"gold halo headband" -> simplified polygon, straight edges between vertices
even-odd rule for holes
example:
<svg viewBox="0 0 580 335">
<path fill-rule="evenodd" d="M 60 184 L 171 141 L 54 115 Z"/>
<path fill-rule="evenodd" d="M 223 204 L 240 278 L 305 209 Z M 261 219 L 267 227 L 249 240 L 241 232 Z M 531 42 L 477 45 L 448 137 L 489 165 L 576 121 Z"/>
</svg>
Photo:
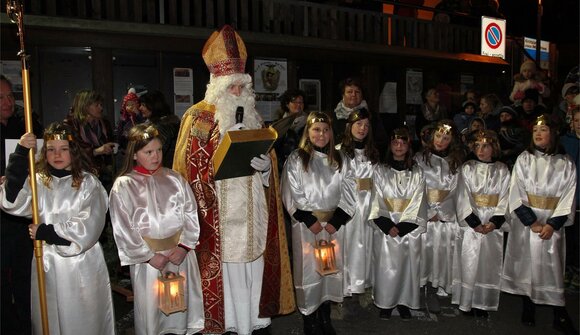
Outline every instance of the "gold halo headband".
<svg viewBox="0 0 580 335">
<path fill-rule="evenodd" d="M 329 117 L 324 114 L 320 113 L 317 113 L 317 115 L 308 120 L 308 126 L 310 126 L 315 123 L 320 122 L 330 124 L 330 122 Z"/>
<path fill-rule="evenodd" d="M 452 126 L 448 124 L 442 124 L 435 130 L 443 134 L 449 135 L 450 133 L 451 135 Z"/>
<path fill-rule="evenodd" d="M 74 140 L 73 136 L 69 133 L 65 131 L 60 132 L 51 134 L 48 134 L 44 137 L 46 141 L 53 140 L 59 140 L 74 141 Z"/>
<path fill-rule="evenodd" d="M 543 113 L 542 115 L 538 116 L 535 121 L 533 125 L 544 125 L 549 126 L 548 121 L 549 123 L 549 121 Z"/>
<path fill-rule="evenodd" d="M 359 120 L 364 119 L 370 119 L 370 115 L 367 109 L 366 108 L 362 108 L 354 111 L 349 115 L 348 120 L 349 123 L 353 123 Z"/>
<path fill-rule="evenodd" d="M 498 141 L 497 135 L 493 131 L 489 130 L 482 130 L 480 131 L 479 131 L 475 134 L 473 142 L 479 142 L 491 144 L 497 143 Z"/>
<path fill-rule="evenodd" d="M 147 140 L 155 138 L 159 136 L 159 133 L 157 129 L 150 127 L 144 132 L 145 133 L 134 135 L 129 137 L 129 141 L 140 141 Z"/>
</svg>

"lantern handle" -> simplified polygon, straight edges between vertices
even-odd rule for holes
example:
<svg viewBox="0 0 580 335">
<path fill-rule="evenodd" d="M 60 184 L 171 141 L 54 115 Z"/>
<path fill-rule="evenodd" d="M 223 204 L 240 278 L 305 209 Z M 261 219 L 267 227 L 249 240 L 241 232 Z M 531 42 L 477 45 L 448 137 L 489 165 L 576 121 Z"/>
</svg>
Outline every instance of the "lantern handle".
<svg viewBox="0 0 580 335">
<path fill-rule="evenodd" d="M 179 275 L 180 273 L 180 265 L 181 264 L 177 265 L 177 272 L 169 271 L 168 271 L 164 273 L 163 274 L 163 270 L 159 270 L 160 274 L 161 277 L 166 278 L 166 274 L 167 276 L 170 272 L 171 273 Z M 165 268 L 166 267 L 162 268 L 165 269 Z"/>
</svg>

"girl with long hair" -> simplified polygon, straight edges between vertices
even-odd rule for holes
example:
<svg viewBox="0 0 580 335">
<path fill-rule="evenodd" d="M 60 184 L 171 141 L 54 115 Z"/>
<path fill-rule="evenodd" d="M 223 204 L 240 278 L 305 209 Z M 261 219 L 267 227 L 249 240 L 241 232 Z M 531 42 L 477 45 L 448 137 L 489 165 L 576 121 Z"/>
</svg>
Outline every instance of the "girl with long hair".
<svg viewBox="0 0 580 335">
<path fill-rule="evenodd" d="M 425 180 L 422 169 L 414 162 L 411 144 L 412 138 L 407 128 L 398 128 L 394 130 L 386 157 L 386 164 L 381 164 L 376 170 L 373 178 L 374 182 L 375 196 L 373 210 L 370 216 L 376 228 L 373 234 L 373 295 L 375 305 L 380 308 L 379 318 L 384 319 L 389 319 L 394 308 L 396 307 L 402 319 L 411 319 L 410 309 L 420 309 L 420 271 L 422 236 L 425 231 L 427 216 L 427 205 L 425 197 Z"/>
<path fill-rule="evenodd" d="M 423 169 L 426 181 L 426 193 L 428 205 L 428 214 L 427 231 L 423 235 L 421 259 L 421 286 L 425 285 L 430 281 L 432 288 L 437 289 L 437 295 L 445 297 L 451 292 L 451 275 L 455 234 L 457 230 L 456 205 L 456 192 L 459 169 L 464 157 L 464 151 L 456 128 L 452 121 L 445 119 L 436 123 L 432 136 L 423 151 L 416 154 L 415 158 L 419 166 Z M 438 300 L 430 293 L 427 298 L 428 306 L 435 313 L 439 311 Z"/>
<path fill-rule="evenodd" d="M 197 245 L 200 230 L 198 220 L 196 203 L 191 188 L 182 176 L 176 172 L 162 166 L 162 144 L 158 130 L 153 125 L 141 124 L 132 128 L 129 133 L 129 142 L 124 164 L 119 176 L 115 181 L 110 196 L 110 210 L 115 240 L 118 248 L 121 265 L 129 265 L 134 297 L 135 323 L 135 332 L 139 334 L 163 334 L 167 333 L 192 334 L 204 328 L 203 302 L 201 292 L 201 278 L 195 252 L 191 250 Z M 170 273 L 182 275 L 185 279 L 185 289 L 184 298 L 188 310 L 167 315 L 158 309 L 157 279 L 161 274 L 166 275 Z"/>
<path fill-rule="evenodd" d="M 371 116 L 367 109 L 363 108 L 352 112 L 348 117 L 344 135 L 341 143 L 336 147 L 343 153 L 344 163 L 352 173 L 356 183 L 356 202 L 355 213 L 351 222 L 345 226 L 345 232 L 344 291 L 344 296 L 353 298 L 346 299 L 344 305 L 349 313 L 348 317 L 356 318 L 360 311 L 359 295 L 365 293 L 365 289 L 371 287 L 371 269 L 372 231 L 368 218 L 370 213 L 372 197 L 373 173 L 379 160 L 379 154 L 374 145 L 373 134 L 371 124 Z"/>
<path fill-rule="evenodd" d="M 293 274 L 298 306 L 304 320 L 304 334 L 336 334 L 331 322 L 330 315 L 331 310 L 330 301 L 339 303 L 343 301 L 343 279 L 344 229 L 339 229 L 348 222 L 353 215 L 356 201 L 354 180 L 338 150 L 334 146 L 330 117 L 326 113 L 314 112 L 307 117 L 306 126 L 299 147 L 287 159 L 282 176 L 282 200 L 292 219 Z M 314 249 L 321 239 L 333 244 L 336 254 L 336 273 L 323 275 L 318 273 Z"/>
<path fill-rule="evenodd" d="M 107 194 L 94 172 L 88 158 L 69 128 L 61 123 L 52 123 L 43 135 L 44 144 L 41 150 L 36 173 L 39 218 L 41 225 L 29 225 L 30 238 L 43 241 L 43 254 L 49 330 L 53 334 L 115 334 L 115 324 L 109 276 L 102 249 L 98 239 L 104 227 L 108 203 Z M 7 179 L 0 189 L 2 210 L 14 215 L 28 217 L 32 215 L 31 187 L 28 177 L 28 150 L 36 146 L 36 137 L 31 133 L 26 133 L 21 138 L 15 151 L 11 156 L 6 172 Z M 38 286 L 34 284 L 31 288 L 33 332 L 38 335 L 43 333 L 40 311 Z M 36 267 L 32 267 L 32 283 L 38 282 Z"/>
</svg>

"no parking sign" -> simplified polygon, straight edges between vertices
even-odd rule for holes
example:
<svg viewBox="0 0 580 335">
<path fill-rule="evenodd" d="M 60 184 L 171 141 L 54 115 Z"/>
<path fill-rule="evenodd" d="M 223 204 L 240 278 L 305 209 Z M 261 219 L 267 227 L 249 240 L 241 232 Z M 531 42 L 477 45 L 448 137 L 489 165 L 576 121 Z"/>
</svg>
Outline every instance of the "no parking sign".
<svg viewBox="0 0 580 335">
<path fill-rule="evenodd" d="M 506 28 L 506 20 L 482 16 L 482 20 L 481 29 L 482 33 L 481 40 L 481 55 L 505 58 L 505 50 Z"/>
</svg>

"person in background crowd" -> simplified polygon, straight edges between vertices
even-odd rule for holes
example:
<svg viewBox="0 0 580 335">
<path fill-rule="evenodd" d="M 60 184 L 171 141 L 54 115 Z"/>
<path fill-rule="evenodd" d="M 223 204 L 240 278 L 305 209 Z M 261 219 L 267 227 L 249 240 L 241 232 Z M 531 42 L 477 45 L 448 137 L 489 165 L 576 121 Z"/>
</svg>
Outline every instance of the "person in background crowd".
<svg viewBox="0 0 580 335">
<path fill-rule="evenodd" d="M 558 121 L 560 125 L 559 129 L 562 134 L 566 134 L 572 128 L 572 121 L 574 112 L 578 105 L 575 101 L 576 96 L 578 96 L 579 92 L 579 87 L 578 83 L 565 83 L 562 88 L 562 102 L 558 106 L 555 113 L 553 113 L 553 116 L 558 118 Z"/>
<path fill-rule="evenodd" d="M 425 102 L 421 107 L 421 111 L 417 115 L 415 123 L 417 131 L 418 130 L 422 129 L 425 125 L 439 121 L 448 117 L 446 108 L 440 104 L 439 92 L 435 88 L 431 88 L 424 94 Z"/>
<path fill-rule="evenodd" d="M 494 94 L 488 94 L 483 96 L 480 100 L 479 110 L 477 116 L 483 119 L 486 125 L 486 129 L 490 129 L 496 131 L 496 133 L 499 128 L 499 124 L 498 115 L 501 108 L 502 104 L 499 98 Z"/>
<path fill-rule="evenodd" d="M 560 138 L 565 151 L 575 163 L 576 171 L 576 180 L 577 180 L 575 197 L 576 203 L 574 223 L 570 226 L 566 228 L 566 275 L 565 280 L 567 279 L 569 285 L 578 290 L 580 285 L 579 262 L 579 253 L 580 199 L 580 126 L 580 107 L 577 107 L 573 113 L 572 126 L 572 130 Z"/>
<path fill-rule="evenodd" d="M 525 129 L 530 133 L 532 132 L 532 128 L 536 118 L 545 112 L 545 108 L 541 105 L 538 104 L 539 94 L 537 90 L 533 89 L 529 89 L 524 92 L 524 96 L 521 100 L 521 105 L 515 108 L 518 112 L 521 126 Z"/>
<path fill-rule="evenodd" d="M 550 94 L 549 88 L 543 84 L 542 79 L 541 72 L 538 72 L 534 61 L 530 60 L 527 60 L 521 64 L 519 73 L 514 76 L 514 85 L 511 93 L 509 97 L 512 102 L 517 106 L 523 103 L 522 99 L 526 98 L 525 91 L 529 89 L 535 89 L 538 93 L 538 103 L 541 103 L 541 97 L 547 98 Z"/>
<path fill-rule="evenodd" d="M 379 315 L 380 319 L 389 319 L 395 306 L 401 318 L 409 320 L 412 316 L 409 308 L 420 309 L 420 272 L 422 235 L 425 231 L 427 216 L 427 205 L 425 195 L 425 179 L 422 171 L 414 161 L 411 146 L 411 137 L 407 128 L 398 128 L 393 133 L 389 150 L 386 156 L 386 164 L 378 166 L 373 176 L 375 193 L 373 204 L 373 209 L 370 216 L 376 226 L 373 233 L 373 294 L 375 305 L 381 309 Z"/>
<path fill-rule="evenodd" d="M 507 165 L 510 171 L 513 167 L 518 156 L 525 148 L 525 143 L 529 143 L 529 135 L 520 125 L 518 114 L 511 106 L 503 106 L 500 111 L 499 117 L 501 125 L 499 131 L 498 136 L 501 150 L 501 154 L 499 159 Z"/>
<path fill-rule="evenodd" d="M 104 227 L 108 204 L 107 193 L 96 176 L 85 151 L 81 148 L 79 140 L 72 135 L 71 129 L 62 123 L 53 123 L 46 130 L 43 137 L 44 142 L 37 165 L 36 178 L 39 224 L 28 225 L 30 239 L 42 241 L 45 294 L 48 314 L 48 333 L 53 334 L 115 334 L 115 323 L 110 280 L 102 248 L 98 240 Z M 28 151 L 36 146 L 36 136 L 30 132 L 22 136 L 6 170 L 6 181 L 0 189 L 0 208 L 14 215 L 32 217 L 32 201 L 28 162 Z M 44 334 L 41 313 L 37 268 L 31 258 L 27 264 L 32 267 L 31 301 L 33 333 L 37 335 Z"/>
<path fill-rule="evenodd" d="M 30 297 L 31 275 L 30 262 L 33 256 L 33 246 L 29 239 L 27 228 L 31 221 L 30 219 L 12 215 L 0 210 L 0 262 L 1 266 L 0 293 L 1 300 L 0 311 L 0 333 L 10 335 L 29 335 L 31 331 Z M 26 131 L 25 127 L 24 110 L 21 106 L 16 105 L 11 82 L 3 74 L 0 79 L 0 185 L 5 181 L 6 156 L 5 139 L 19 139 Z M 32 122 L 34 134 L 38 137 L 42 135 L 43 129 L 34 113 Z"/>
<path fill-rule="evenodd" d="M 373 131 L 376 147 L 380 149 L 386 147 L 387 140 L 387 136 L 382 123 L 378 117 L 370 110 L 364 98 L 362 87 L 362 83 L 356 78 L 348 78 L 342 81 L 341 81 L 339 86 L 342 95 L 342 99 L 337 105 L 332 115 L 333 119 L 333 130 L 336 143 L 341 143 L 349 116 L 352 112 L 363 108 L 369 110 L 372 116 L 371 125 Z"/>
<path fill-rule="evenodd" d="M 476 115 L 475 115 L 477 108 L 476 103 L 468 100 L 463 102 L 462 107 L 463 105 L 463 110 L 458 114 L 454 116 L 453 120 L 457 128 L 460 133 L 466 128 L 467 128 L 470 122 Z"/>
<path fill-rule="evenodd" d="M 274 146 L 278 160 L 278 170 L 282 171 L 283 166 L 288 156 L 298 147 L 298 143 L 303 132 L 307 116 L 308 115 L 305 111 L 307 107 L 305 101 L 305 94 L 302 90 L 294 89 L 289 89 L 282 94 L 280 98 L 280 108 L 282 112 L 279 119 L 289 117 L 293 118 L 292 124 L 286 133 L 282 135 L 282 137 L 277 140 Z"/>
<path fill-rule="evenodd" d="M 345 229 L 341 229 L 354 215 L 356 203 L 355 180 L 339 151 L 335 149 L 332 127 L 330 118 L 326 113 L 314 112 L 309 114 L 304 132 L 298 149 L 289 156 L 282 174 L 282 198 L 285 208 L 292 217 L 293 265 L 293 274 L 298 308 L 304 319 L 304 335 L 337 334 L 331 322 L 331 300 L 340 304 L 343 300 L 343 261 L 346 251 L 344 247 Z M 318 267 L 314 249 L 321 240 L 332 243 L 336 252 L 336 273 L 323 275 L 317 271 Z"/>
<path fill-rule="evenodd" d="M 444 119 L 437 123 L 431 140 L 422 152 L 416 154 L 415 159 L 424 172 L 426 181 L 426 194 L 428 205 L 426 233 L 422 235 L 421 265 L 421 286 L 425 286 L 427 297 L 427 306 L 430 312 L 439 313 L 440 309 L 437 298 L 428 290 L 427 282 L 431 282 L 431 287 L 437 290 L 437 296 L 446 297 L 451 292 L 453 252 L 454 241 L 458 226 L 456 214 L 456 193 L 459 168 L 464 158 L 464 151 L 457 131 L 451 120 Z"/>
<path fill-rule="evenodd" d="M 295 309 L 290 270 L 278 183 L 277 163 L 268 155 L 262 154 L 253 158 L 248 163 L 254 170 L 252 175 L 216 180 L 213 158 L 227 131 L 232 130 L 263 128 L 262 120 L 255 108 L 255 99 L 250 75 L 244 73 L 247 54 L 244 42 L 231 26 L 226 25 L 212 34 L 204 46 L 202 56 L 210 72 L 210 80 L 203 100 L 189 108 L 182 119 L 172 168 L 186 178 L 192 189 L 197 202 L 200 225 L 199 244 L 196 248 L 201 274 L 203 295 L 213 299 L 204 299 L 205 321 L 204 333 L 236 332 L 240 335 L 257 334 L 270 334 L 271 316 L 290 313 Z M 244 107 L 242 124 L 236 118 L 237 107 Z"/>
<path fill-rule="evenodd" d="M 159 132 L 163 145 L 163 166 L 166 167 L 171 168 L 173 164 L 173 160 L 180 123 L 179 117 L 172 113 L 169 106 L 166 101 L 164 95 L 158 91 L 150 91 L 140 97 L 140 105 L 139 109 L 148 124 L 153 124 Z"/>
<path fill-rule="evenodd" d="M 521 295 L 523 299 L 523 308 L 521 320 L 525 325 L 535 326 L 535 304 L 553 305 L 553 328 L 568 334 L 577 334 L 565 308 L 564 282 L 565 234 L 564 226 L 570 224 L 576 189 L 576 172 L 572 160 L 560 151 L 556 124 L 545 114 L 541 114 L 533 124 L 532 140 L 528 149 L 520 154 L 514 166 L 511 178 L 509 198 L 509 207 L 512 218 L 505 256 L 501 285 L 502 291 L 512 294 Z"/>
<path fill-rule="evenodd" d="M 130 88 L 123 99 L 120 110 L 121 116 L 116 128 L 116 135 L 119 145 L 119 150 L 123 153 L 128 143 L 127 137 L 130 129 L 134 126 L 143 122 L 144 120 L 139 109 L 140 105 L 139 98 L 134 88 Z"/>
<path fill-rule="evenodd" d="M 99 93 L 89 90 L 81 90 L 76 95 L 70 112 L 65 118 L 64 123 L 71 128 L 74 138 L 78 141 L 82 149 L 86 151 L 87 155 L 92 158 L 92 162 L 97 171 L 99 179 L 107 191 L 112 186 L 114 175 L 113 156 L 116 144 L 114 140 L 111 125 L 108 120 L 103 118 L 103 98 Z"/>
<path fill-rule="evenodd" d="M 453 262 L 452 304 L 456 304 L 465 315 L 488 318 L 488 311 L 497 311 L 500 297 L 500 282 L 503 259 L 503 246 L 504 234 L 501 228 L 506 220 L 505 216 L 508 210 L 508 196 L 510 176 L 510 172 L 505 164 L 496 160 L 500 154 L 499 141 L 495 132 L 488 130 L 480 130 L 474 135 L 471 147 L 476 159 L 469 160 L 462 165 L 458 182 L 457 199 L 457 214 L 459 225 L 458 231 L 455 241 L 455 250 Z"/>
<path fill-rule="evenodd" d="M 343 154 L 345 167 L 352 171 L 356 184 L 356 202 L 355 213 L 351 222 L 345 226 L 345 233 L 344 290 L 345 300 L 343 305 L 346 309 L 347 314 L 346 318 L 356 319 L 361 313 L 359 295 L 364 294 L 366 289 L 372 287 L 371 272 L 372 238 L 372 231 L 368 219 L 371 207 L 373 178 L 373 173 L 379 160 L 379 153 L 374 145 L 370 114 L 365 108 L 352 112 L 349 116 L 342 143 L 336 146 Z"/>
<path fill-rule="evenodd" d="M 203 297 L 201 291 L 201 281 L 199 269 L 194 249 L 197 244 L 200 230 L 197 212 L 197 206 L 191 189 L 183 177 L 176 172 L 162 166 L 162 144 L 159 133 L 153 125 L 141 124 L 131 129 L 128 134 L 127 154 L 119 176 L 114 183 L 110 196 L 110 210 L 115 239 L 121 264 L 130 266 L 132 289 L 134 293 L 135 334 L 152 335 L 169 333 L 178 334 L 192 334 L 204 329 Z M 186 311 L 166 315 L 159 308 L 160 303 L 157 291 L 157 278 L 168 273 L 182 275 L 185 279 L 185 289 L 184 296 Z"/>
</svg>

